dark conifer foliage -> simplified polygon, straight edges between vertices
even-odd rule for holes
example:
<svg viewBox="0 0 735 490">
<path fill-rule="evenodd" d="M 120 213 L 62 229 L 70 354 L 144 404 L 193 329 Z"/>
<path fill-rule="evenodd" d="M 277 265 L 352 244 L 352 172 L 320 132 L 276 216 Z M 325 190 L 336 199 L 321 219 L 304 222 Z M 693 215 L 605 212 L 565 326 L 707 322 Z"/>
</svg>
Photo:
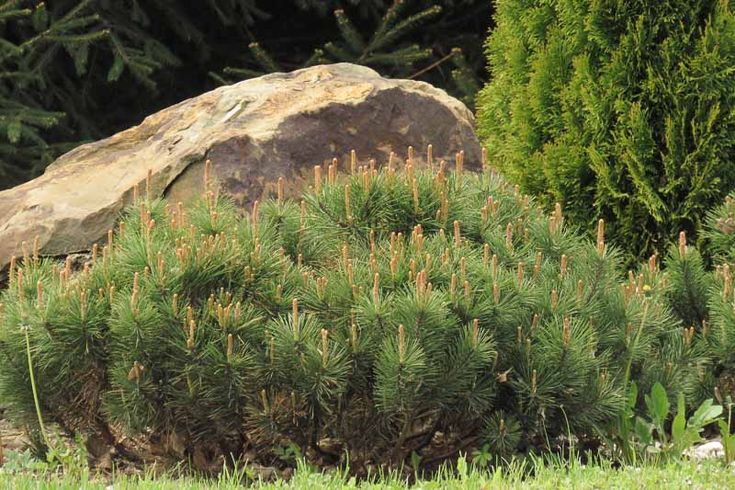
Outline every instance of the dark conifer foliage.
<svg viewBox="0 0 735 490">
<path fill-rule="evenodd" d="M 278 70 L 290 70 L 317 63 L 349 61 L 373 67 L 388 77 L 415 77 L 445 88 L 471 104 L 485 68 L 480 48 L 491 19 L 491 3 L 483 0 L 343 0 L 318 1 L 304 0 L 205 0 L 199 1 L 167 0 L 0 0 L 0 161 L 0 190 L 38 175 L 56 156 L 84 141 L 98 139 L 140 122 L 144 117 L 157 110 L 226 83 Z"/>
</svg>

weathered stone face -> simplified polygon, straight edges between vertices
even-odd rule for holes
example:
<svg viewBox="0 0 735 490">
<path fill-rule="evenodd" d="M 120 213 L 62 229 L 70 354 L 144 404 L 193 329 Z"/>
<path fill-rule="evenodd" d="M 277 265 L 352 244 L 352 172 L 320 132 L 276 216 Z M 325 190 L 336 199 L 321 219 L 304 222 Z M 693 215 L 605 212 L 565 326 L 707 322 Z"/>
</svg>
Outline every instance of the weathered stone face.
<svg viewBox="0 0 735 490">
<path fill-rule="evenodd" d="M 183 202 L 201 193 L 204 160 L 212 160 L 214 176 L 221 189 L 243 206 L 263 196 L 282 175 L 293 194 L 311 177 L 313 166 L 340 156 L 346 159 L 353 148 L 362 163 L 371 157 L 383 164 L 392 150 L 403 157 L 409 144 L 420 150 L 432 143 L 436 159 L 454 160 L 454 153 L 463 148 L 467 167 L 479 165 L 480 148 L 473 131 L 473 117 L 464 104 L 423 82 L 384 79 L 368 68 L 347 64 L 336 64 L 268 75 L 211 91 L 163 110 L 146 118 L 141 124 L 103 140 L 76 148 L 55 161 L 40 178 L 0 193 L 0 270 L 20 251 L 21 241 L 32 242 L 37 235 L 43 255 L 60 255 L 89 249 L 94 242 L 101 240 L 114 223 L 123 207 L 132 199 L 132 189 L 137 183 L 143 188 L 149 169 L 152 173 L 152 193 Z"/>
</svg>

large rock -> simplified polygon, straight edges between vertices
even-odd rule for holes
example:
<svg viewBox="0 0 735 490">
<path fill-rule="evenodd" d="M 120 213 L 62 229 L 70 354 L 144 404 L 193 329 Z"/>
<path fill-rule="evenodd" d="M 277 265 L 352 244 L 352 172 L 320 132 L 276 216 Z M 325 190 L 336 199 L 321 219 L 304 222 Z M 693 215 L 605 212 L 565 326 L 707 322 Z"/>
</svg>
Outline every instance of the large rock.
<svg viewBox="0 0 735 490">
<path fill-rule="evenodd" d="M 93 243 L 102 239 L 132 195 L 133 186 L 143 183 L 150 168 L 154 193 L 179 201 L 200 193 L 204 159 L 212 160 L 213 172 L 223 191 L 233 196 L 241 205 L 258 198 L 280 175 L 299 186 L 316 165 L 356 150 L 361 162 L 372 157 L 383 163 L 391 150 L 403 156 L 409 144 L 421 149 L 432 142 L 436 158 L 452 158 L 455 152 L 464 148 L 468 167 L 480 161 L 480 149 L 473 131 L 473 116 L 462 103 L 424 82 L 384 79 L 371 69 L 346 63 L 308 68 L 290 73 L 276 73 L 218 89 L 180 103 L 147 117 L 141 124 L 103 140 L 79 147 L 56 160 L 40 178 L 0 193 L 0 271 L 20 249 L 20 243 L 38 237 L 43 255 L 60 255 L 89 249 Z"/>
</svg>

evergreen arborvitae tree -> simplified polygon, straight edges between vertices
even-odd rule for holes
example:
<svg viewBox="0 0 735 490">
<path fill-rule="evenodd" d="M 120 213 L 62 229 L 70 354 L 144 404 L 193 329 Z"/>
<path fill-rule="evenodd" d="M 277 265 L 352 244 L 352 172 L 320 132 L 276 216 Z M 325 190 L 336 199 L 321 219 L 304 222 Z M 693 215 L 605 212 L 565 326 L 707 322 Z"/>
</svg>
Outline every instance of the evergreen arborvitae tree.
<svg viewBox="0 0 735 490">
<path fill-rule="evenodd" d="M 597 218 L 605 218 L 613 241 L 623 247 L 629 260 L 665 251 L 681 229 L 695 237 L 706 211 L 735 186 L 735 121 L 732 116 L 735 105 L 735 84 L 731 75 L 735 61 L 735 21 L 730 1 L 673 0 L 653 3 L 645 1 L 502 1 L 497 1 L 496 28 L 486 42 L 492 78 L 478 101 L 478 127 L 492 160 L 511 181 L 519 183 L 524 190 L 541 197 L 543 203 L 562 201 L 572 223 L 592 227 Z"/>
<path fill-rule="evenodd" d="M 539 446 L 564 433 L 590 438 L 614 422 L 623 405 L 629 380 L 636 380 L 644 393 L 657 381 L 694 402 L 705 379 L 698 376 L 709 360 L 697 334 L 681 329 L 666 304 L 660 272 L 654 263 L 642 277 L 619 284 L 620 255 L 606 243 L 602 221 L 594 244 L 570 231 L 559 206 L 550 217 L 490 169 L 478 174 L 463 172 L 463 154 L 458 155 L 454 173 L 428 155 L 420 160 L 410 148 L 406 166 L 399 171 L 392 160 L 382 171 L 352 155 L 349 176 L 338 177 L 336 166 L 316 167 L 314 184 L 300 201 L 285 200 L 280 182 L 278 197 L 255 205 L 244 219 L 216 191 L 216 183 L 205 177 L 205 197 L 190 207 L 140 197 L 127 211 L 122 223 L 80 272 L 37 256 L 31 246 L 11 267 L 10 287 L 2 294 L 0 395 L 10 412 L 33 426 L 38 416 L 31 381 L 32 373 L 41 416 L 73 430 L 114 435 L 113 427 L 163 441 L 178 458 L 193 456 L 194 462 L 253 449 L 264 461 L 276 457 L 278 448 L 293 443 L 314 463 L 326 464 L 350 455 L 350 468 L 359 471 L 369 465 L 399 465 L 415 451 L 426 465 L 486 441 L 497 455 L 511 455 L 519 444 Z"/>
</svg>

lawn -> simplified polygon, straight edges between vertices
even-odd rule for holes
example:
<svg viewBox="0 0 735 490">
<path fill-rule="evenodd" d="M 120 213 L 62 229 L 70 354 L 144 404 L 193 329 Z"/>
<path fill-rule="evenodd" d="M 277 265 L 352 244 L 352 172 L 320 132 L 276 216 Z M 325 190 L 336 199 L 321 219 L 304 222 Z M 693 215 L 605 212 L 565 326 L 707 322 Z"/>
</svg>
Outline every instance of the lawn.
<svg viewBox="0 0 735 490">
<path fill-rule="evenodd" d="M 25 474 L 0 473 L 0 488 L 27 489 L 124 489 L 130 488 L 183 490 L 208 488 L 215 489 L 242 488 L 246 486 L 265 489 L 296 489 L 311 488 L 338 489 L 342 488 L 385 489 L 413 488 L 418 489 L 558 489 L 631 489 L 635 488 L 663 490 L 676 489 L 720 489 L 735 488 L 735 470 L 717 461 L 696 462 L 682 461 L 655 466 L 612 468 L 609 464 L 595 465 L 574 464 L 570 466 L 553 463 L 514 464 L 504 470 L 482 471 L 469 468 L 461 459 L 455 472 L 444 471 L 430 479 L 408 484 L 405 479 L 392 475 L 361 482 L 338 474 L 321 474 L 302 468 L 288 481 L 281 480 L 271 483 L 252 482 L 245 471 L 225 472 L 216 478 L 157 476 L 91 476 L 84 470 L 63 475 L 47 473 Z"/>
</svg>

